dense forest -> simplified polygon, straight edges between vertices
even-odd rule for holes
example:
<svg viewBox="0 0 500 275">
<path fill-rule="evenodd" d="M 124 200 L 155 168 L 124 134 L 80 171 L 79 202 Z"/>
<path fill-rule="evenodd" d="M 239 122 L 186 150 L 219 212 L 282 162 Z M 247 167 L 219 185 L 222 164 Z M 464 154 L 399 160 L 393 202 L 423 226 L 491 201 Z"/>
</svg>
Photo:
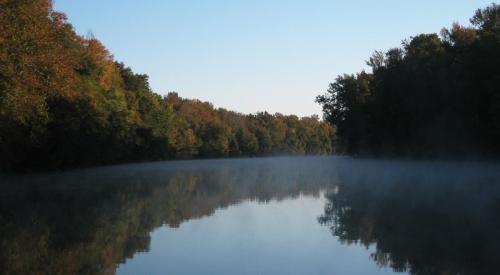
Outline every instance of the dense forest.
<svg viewBox="0 0 500 275">
<path fill-rule="evenodd" d="M 123 64 L 116 62 L 108 51 L 96 38 L 77 35 L 63 13 L 53 11 L 51 0 L 0 0 L 0 169 L 54 168 L 133 161 L 199 157 L 246 156 L 274 154 L 319 154 L 332 153 L 333 127 L 315 117 L 300 118 L 278 114 L 258 113 L 254 115 L 245 115 L 223 109 L 216 109 L 209 103 L 180 98 L 175 92 L 162 96 L 151 91 L 146 75 L 137 74 Z"/>
<path fill-rule="evenodd" d="M 479 158 L 499 158 L 500 151 L 500 6 L 495 3 L 485 9 L 477 10 L 471 21 L 472 26 L 466 27 L 455 23 L 451 29 L 443 29 L 440 34 L 421 34 L 404 41 L 401 48 L 394 48 L 384 52 L 376 51 L 366 63 L 372 68 L 370 72 L 363 71 L 355 75 L 347 74 L 338 77 L 330 86 L 326 94 L 317 97 L 317 102 L 323 105 L 324 118 L 337 128 L 338 151 L 349 155 L 424 158 L 472 157 Z"/>
</svg>

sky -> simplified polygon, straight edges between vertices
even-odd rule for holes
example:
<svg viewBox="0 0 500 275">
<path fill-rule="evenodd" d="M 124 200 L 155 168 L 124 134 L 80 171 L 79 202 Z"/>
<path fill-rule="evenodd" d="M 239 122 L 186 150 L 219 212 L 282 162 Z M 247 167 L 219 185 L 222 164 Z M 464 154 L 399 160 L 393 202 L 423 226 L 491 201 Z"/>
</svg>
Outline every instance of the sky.
<svg viewBox="0 0 500 275">
<path fill-rule="evenodd" d="M 210 101 L 214 106 L 245 113 L 253 113 L 260 111 L 307 116 L 315 114 L 321 115 L 321 107 L 313 101 L 318 94 L 323 94 L 338 74 L 355 73 L 367 68 L 365 62 L 375 50 L 384 50 L 401 45 L 402 40 L 421 33 L 435 33 L 455 22 L 467 25 L 475 10 L 490 5 L 492 0 L 435 0 L 431 1 L 373 0 L 344 1 L 332 0 L 200 0 L 54 0 L 56 10 L 66 13 L 77 32 L 82 35 L 92 34 L 106 46 L 118 61 L 123 62 L 137 73 L 149 75 L 151 87 L 156 93 L 163 94 L 173 91 L 184 97 Z"/>
</svg>

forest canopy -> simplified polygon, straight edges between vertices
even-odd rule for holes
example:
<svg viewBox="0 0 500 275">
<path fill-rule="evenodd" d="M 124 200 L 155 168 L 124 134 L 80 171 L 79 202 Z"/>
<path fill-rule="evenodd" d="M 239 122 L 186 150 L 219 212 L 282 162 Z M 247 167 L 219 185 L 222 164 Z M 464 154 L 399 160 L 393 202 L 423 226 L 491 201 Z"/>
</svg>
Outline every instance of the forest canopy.
<svg viewBox="0 0 500 275">
<path fill-rule="evenodd" d="M 149 86 L 147 75 L 136 74 L 124 64 L 117 62 L 104 46 L 96 38 L 77 35 L 64 14 L 54 11 L 50 0 L 0 0 L 0 169 L 58 168 L 72 166 L 93 165 L 132 161 L 203 157 L 246 156 L 277 154 L 331 154 L 334 131 L 333 127 L 313 116 L 303 118 L 263 112 L 251 115 L 246 115 L 214 107 L 211 103 L 181 98 L 175 92 L 164 96 L 154 93 Z"/>
<path fill-rule="evenodd" d="M 376 51 L 366 63 L 371 67 L 371 72 L 362 71 L 361 73 L 340 75 L 330 86 L 326 94 L 317 97 L 317 102 L 323 106 L 324 118 L 337 128 L 338 152 L 353 155 L 386 156 L 393 157 L 428 158 L 466 157 L 499 158 L 500 152 L 500 6 L 495 3 L 484 9 L 477 10 L 471 20 L 471 26 L 462 26 L 456 23 L 449 29 L 443 29 L 440 34 L 421 34 L 403 41 L 402 47 L 390 49 L 386 52 Z"/>
</svg>

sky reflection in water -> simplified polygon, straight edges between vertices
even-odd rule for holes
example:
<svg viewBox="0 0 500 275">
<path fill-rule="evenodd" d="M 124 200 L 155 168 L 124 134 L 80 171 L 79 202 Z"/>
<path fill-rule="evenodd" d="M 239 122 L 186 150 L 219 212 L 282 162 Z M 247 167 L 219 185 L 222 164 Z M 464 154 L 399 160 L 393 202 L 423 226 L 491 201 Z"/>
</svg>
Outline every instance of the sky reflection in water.
<svg viewBox="0 0 500 275">
<path fill-rule="evenodd" d="M 497 272 L 500 244 L 500 170 L 496 164 L 403 162 L 358 160 L 333 157 L 297 157 L 254 159 L 186 161 L 149 163 L 89 169 L 53 174 L 1 178 L 0 213 L 0 269 L 9 274 L 223 274 L 390 274 L 396 272 L 416 274 L 491 274 Z"/>
<path fill-rule="evenodd" d="M 391 274 L 390 270 L 382 270 L 369 260 L 372 250 L 359 245 L 353 246 L 342 245 L 333 238 L 328 229 L 319 225 L 316 218 L 324 211 L 325 201 L 323 192 L 320 197 L 305 196 L 266 203 L 247 201 L 227 209 L 219 210 L 212 216 L 186 222 L 177 229 L 162 227 L 152 233 L 152 243 L 150 252 L 139 254 L 118 269 L 118 274 L 138 274 L 142 272 L 146 274 L 310 274 Z"/>
</svg>

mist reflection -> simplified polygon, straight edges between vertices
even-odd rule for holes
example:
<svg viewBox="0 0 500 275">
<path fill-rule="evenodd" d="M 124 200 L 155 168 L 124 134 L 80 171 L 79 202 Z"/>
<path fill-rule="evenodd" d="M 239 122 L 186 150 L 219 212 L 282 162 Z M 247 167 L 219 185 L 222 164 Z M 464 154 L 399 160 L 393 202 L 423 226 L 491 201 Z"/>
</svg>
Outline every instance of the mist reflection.
<svg viewBox="0 0 500 275">
<path fill-rule="evenodd" d="M 185 221 L 212 215 L 216 210 L 250 200 L 265 204 L 270 201 L 298 198 L 302 195 L 319 196 L 326 191 L 327 201 L 323 214 L 318 218 L 319 223 L 330 228 L 334 238 L 347 245 L 358 244 L 377 248 L 367 263 L 391 268 L 395 271 L 416 274 L 497 274 L 500 251 L 500 170 L 495 164 L 398 162 L 386 161 L 368 161 L 326 157 L 285 158 L 189 161 L 150 163 L 91 169 L 61 173 L 31 176 L 12 176 L 0 178 L 0 270 L 5 274 L 114 274 L 119 265 L 141 252 L 150 251 L 151 241 L 150 233 L 161 226 L 178 227 Z"/>
<path fill-rule="evenodd" d="M 215 210 L 246 200 L 254 200 L 264 203 L 272 199 L 279 200 L 306 194 L 319 196 L 321 190 L 333 185 L 334 177 L 324 157 L 302 159 L 284 158 L 196 161 L 165 162 L 90 169 L 54 174 L 0 178 L 0 270 L 6 274 L 113 274 L 119 264 L 132 257 L 138 252 L 149 251 L 151 242 L 150 232 L 163 225 L 177 227 L 184 221 L 214 214 Z"/>
<path fill-rule="evenodd" d="M 497 274 L 500 254 L 500 170 L 493 164 L 480 164 L 410 163 L 360 161 L 336 167 L 340 174 L 338 192 L 327 194 L 328 200 L 324 214 L 318 219 L 320 223 L 330 227 L 332 234 L 345 244 L 360 243 L 367 246 L 375 244 L 377 251 L 370 256 L 379 266 L 388 266 L 399 272 L 408 272 L 412 274 Z"/>
</svg>

